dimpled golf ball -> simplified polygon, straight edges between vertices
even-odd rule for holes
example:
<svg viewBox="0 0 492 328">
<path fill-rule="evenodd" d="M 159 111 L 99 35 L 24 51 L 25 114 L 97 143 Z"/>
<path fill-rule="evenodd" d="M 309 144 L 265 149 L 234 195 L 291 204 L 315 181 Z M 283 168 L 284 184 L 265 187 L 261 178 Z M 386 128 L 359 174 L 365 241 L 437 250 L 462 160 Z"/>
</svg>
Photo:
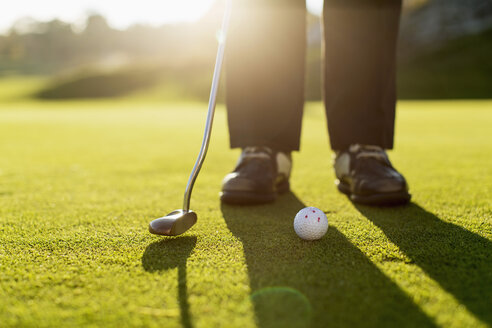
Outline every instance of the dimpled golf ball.
<svg viewBox="0 0 492 328">
<path fill-rule="evenodd" d="M 328 220 L 324 212 L 317 208 L 313 207 L 307 207 L 300 210 L 296 215 L 294 221 L 294 229 L 299 237 L 305 240 L 315 240 L 319 239 L 325 235 L 327 231 L 328 227 Z"/>
</svg>

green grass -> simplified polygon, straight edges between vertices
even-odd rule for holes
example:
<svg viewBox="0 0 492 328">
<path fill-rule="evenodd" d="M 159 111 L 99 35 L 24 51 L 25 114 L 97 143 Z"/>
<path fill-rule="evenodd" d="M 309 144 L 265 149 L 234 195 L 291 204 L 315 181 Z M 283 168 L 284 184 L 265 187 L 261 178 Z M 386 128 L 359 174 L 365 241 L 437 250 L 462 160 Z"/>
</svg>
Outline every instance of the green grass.
<svg viewBox="0 0 492 328">
<path fill-rule="evenodd" d="M 390 153 L 394 163 L 407 177 L 414 197 L 411 206 L 385 209 L 356 206 L 336 191 L 321 103 L 308 103 L 303 128 L 302 151 L 295 154 L 291 193 L 283 196 L 274 204 L 254 207 L 221 206 L 218 197 L 222 177 L 233 167 L 239 153 L 228 149 L 225 111 L 219 107 L 209 154 L 193 194 L 192 207 L 200 216 L 195 228 L 177 238 L 159 238 L 146 232 L 149 221 L 180 207 L 185 184 L 200 145 L 206 105 L 146 103 L 129 99 L 74 102 L 9 101 L 0 106 L 0 327 L 23 326 L 50 327 L 62 326 L 241 327 L 332 327 L 350 326 L 397 327 L 484 327 L 492 325 L 492 101 L 429 102 L 400 102 L 397 122 L 396 151 Z M 295 235 L 292 224 L 295 213 L 308 204 L 326 211 L 330 224 L 327 235 L 318 242 L 304 242 Z"/>
</svg>

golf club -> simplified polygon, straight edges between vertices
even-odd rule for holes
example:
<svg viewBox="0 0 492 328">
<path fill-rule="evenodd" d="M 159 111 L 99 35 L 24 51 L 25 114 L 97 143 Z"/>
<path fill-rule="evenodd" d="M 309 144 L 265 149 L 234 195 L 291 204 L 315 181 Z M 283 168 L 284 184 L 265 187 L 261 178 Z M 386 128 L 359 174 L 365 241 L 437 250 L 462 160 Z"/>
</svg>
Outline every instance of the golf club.
<svg viewBox="0 0 492 328">
<path fill-rule="evenodd" d="M 216 100 L 223 61 L 227 33 L 230 17 L 232 4 L 232 0 L 226 0 L 226 5 L 221 30 L 218 36 L 219 45 L 212 82 L 205 128 L 202 144 L 195 164 L 189 178 L 184 195 L 183 208 L 174 211 L 163 217 L 153 220 L 149 225 L 149 229 L 150 233 L 161 235 L 172 236 L 180 235 L 192 227 L 197 222 L 197 214 L 190 209 L 190 202 L 192 190 L 197 177 L 202 166 L 208 149 L 215 110 L 216 104 Z"/>
</svg>

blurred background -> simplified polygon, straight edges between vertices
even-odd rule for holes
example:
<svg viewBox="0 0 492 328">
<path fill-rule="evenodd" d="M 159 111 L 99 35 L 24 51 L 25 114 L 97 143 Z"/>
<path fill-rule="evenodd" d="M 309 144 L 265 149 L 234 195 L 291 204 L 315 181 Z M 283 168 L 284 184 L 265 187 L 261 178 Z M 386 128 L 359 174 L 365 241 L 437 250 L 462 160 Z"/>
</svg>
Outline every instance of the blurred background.
<svg viewBox="0 0 492 328">
<path fill-rule="evenodd" d="M 41 2 L 29 0 L 17 0 L 5 5 L 0 14 L 0 83 L 5 88 L 22 85 L 20 93 L 9 93 L 9 97 L 30 97 L 40 99 L 96 98 L 128 96 L 162 100 L 190 100 L 207 101 L 217 46 L 216 38 L 223 12 L 223 2 L 212 0 L 151 1 L 143 0 L 133 2 L 81 0 L 77 1 L 49 0 Z M 492 98 L 492 0 L 406 0 L 400 28 L 398 93 L 399 99 L 447 99 Z M 322 0 L 307 0 L 308 14 L 308 54 L 306 74 L 306 99 L 312 101 L 321 100 L 321 32 L 320 16 L 322 9 Z"/>
</svg>

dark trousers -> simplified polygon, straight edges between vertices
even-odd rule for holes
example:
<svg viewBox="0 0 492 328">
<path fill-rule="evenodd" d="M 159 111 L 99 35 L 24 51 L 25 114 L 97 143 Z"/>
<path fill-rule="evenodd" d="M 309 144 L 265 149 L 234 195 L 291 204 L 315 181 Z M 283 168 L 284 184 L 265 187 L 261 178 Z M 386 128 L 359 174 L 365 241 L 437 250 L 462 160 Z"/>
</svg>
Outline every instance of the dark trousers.
<svg viewBox="0 0 492 328">
<path fill-rule="evenodd" d="M 231 147 L 265 146 L 284 151 L 298 150 L 302 120 L 306 50 L 306 17 L 305 0 L 235 0 L 233 9 L 226 53 L 226 94 Z M 395 107 L 396 46 L 401 6 L 401 0 L 325 0 L 323 20 L 324 24 L 324 98 L 331 146 L 335 150 L 342 150 L 355 143 L 377 145 L 390 150 L 393 146 Z"/>
</svg>

